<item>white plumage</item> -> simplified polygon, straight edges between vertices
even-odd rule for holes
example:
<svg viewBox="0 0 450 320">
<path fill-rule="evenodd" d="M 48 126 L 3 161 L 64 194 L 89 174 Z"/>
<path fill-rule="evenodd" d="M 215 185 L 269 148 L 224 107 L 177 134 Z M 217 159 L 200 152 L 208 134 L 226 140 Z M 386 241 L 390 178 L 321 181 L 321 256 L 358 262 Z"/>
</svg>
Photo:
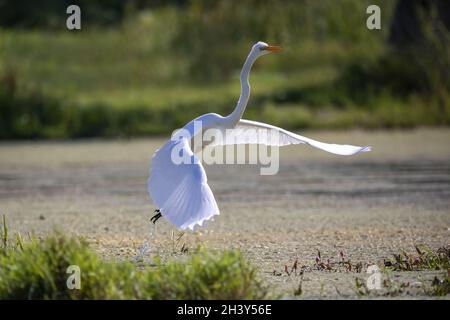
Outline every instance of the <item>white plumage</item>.
<svg viewBox="0 0 450 320">
<path fill-rule="evenodd" d="M 207 183 L 207 177 L 203 167 L 191 150 L 189 143 L 186 139 L 181 139 L 177 141 L 170 140 L 159 149 L 155 153 L 152 160 L 152 171 L 148 183 L 148 189 L 155 204 L 160 210 L 164 217 L 179 228 L 193 230 L 196 224 L 202 226 L 204 221 L 209 219 L 219 214 L 219 210 L 213 194 Z M 175 147 L 181 150 L 191 159 L 189 163 L 174 164 L 171 158 L 171 153 Z"/>
<path fill-rule="evenodd" d="M 328 144 L 311 139 L 265 123 L 241 119 L 246 107 L 250 93 L 250 86 L 248 82 L 249 73 L 252 65 L 257 58 L 268 53 L 281 50 L 281 48 L 269 45 L 263 42 L 258 42 L 252 48 L 245 62 L 241 72 L 241 94 L 235 110 L 229 115 L 225 117 L 212 113 L 203 115 L 191 121 L 183 129 L 190 134 L 188 138 L 174 136 L 159 149 L 155 153 L 152 159 L 150 176 L 148 180 L 148 192 L 163 216 L 180 229 L 194 229 L 196 225 L 202 226 L 204 222 L 219 214 L 219 210 L 213 194 L 207 183 L 207 177 L 203 166 L 191 149 L 191 141 L 207 129 L 217 129 L 224 133 L 232 129 L 232 135 L 222 134 L 223 139 L 216 140 L 210 145 L 251 144 L 262 144 L 270 146 L 283 146 L 293 144 L 305 144 L 332 153 L 340 155 L 352 155 L 362 152 L 370 151 L 370 146 L 363 147 L 348 145 Z M 184 159 L 189 159 L 181 163 L 174 161 L 173 152 L 182 154 Z M 202 131 L 198 131 L 195 125 L 195 121 L 202 123 Z"/>
<path fill-rule="evenodd" d="M 261 144 L 269 146 L 283 146 L 295 144 L 307 144 L 313 147 L 332 153 L 339 155 L 353 155 L 362 152 L 370 151 L 370 146 L 361 147 L 349 145 L 329 144 L 321 142 L 302 136 L 281 128 L 271 125 L 254 121 L 241 119 L 233 130 L 232 134 L 222 134 L 225 140 L 216 140 L 210 145 L 214 146 L 219 145 L 244 144 Z"/>
</svg>

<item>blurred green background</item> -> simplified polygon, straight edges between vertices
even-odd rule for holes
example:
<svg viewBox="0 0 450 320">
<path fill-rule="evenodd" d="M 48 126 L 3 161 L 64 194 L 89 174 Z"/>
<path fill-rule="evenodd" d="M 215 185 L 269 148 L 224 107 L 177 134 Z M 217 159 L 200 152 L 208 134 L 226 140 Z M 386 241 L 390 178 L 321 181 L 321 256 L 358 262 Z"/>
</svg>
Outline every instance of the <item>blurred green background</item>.
<svg viewBox="0 0 450 320">
<path fill-rule="evenodd" d="M 339 0 L 229 1 L 185 0 L 159 1 L 139 0 L 81 1 L 45 0 L 37 2 L 2 0 L 0 4 L 0 139 L 103 137 L 127 137 L 168 133 L 200 114 L 214 112 L 225 114 L 233 110 L 239 94 L 239 71 L 251 46 L 259 40 L 284 46 L 285 51 L 259 59 L 251 75 L 252 94 L 245 118 L 271 123 L 292 130 L 307 128 L 403 128 L 419 126 L 450 126 L 450 0 Z M 66 7 L 71 4 L 79 4 L 82 14 L 82 30 L 69 32 L 66 27 Z M 382 30 L 366 29 L 367 8 L 371 3 L 381 7 Z"/>
</svg>

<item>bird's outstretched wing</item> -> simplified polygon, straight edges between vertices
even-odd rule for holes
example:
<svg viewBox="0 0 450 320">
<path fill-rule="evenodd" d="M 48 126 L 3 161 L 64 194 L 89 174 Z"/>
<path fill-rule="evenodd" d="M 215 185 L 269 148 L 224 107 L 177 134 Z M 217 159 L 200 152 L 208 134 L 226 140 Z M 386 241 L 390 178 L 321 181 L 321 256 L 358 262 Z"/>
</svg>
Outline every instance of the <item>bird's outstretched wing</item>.
<svg viewBox="0 0 450 320">
<path fill-rule="evenodd" d="M 221 138 L 215 140 L 212 145 L 252 144 L 262 144 L 270 146 L 284 146 L 292 144 L 307 144 L 316 148 L 332 153 L 340 155 L 353 155 L 362 152 L 367 152 L 371 150 L 371 146 L 364 146 L 364 147 L 349 145 L 330 144 L 317 141 L 294 133 L 272 125 L 254 121 L 241 119 L 234 129 L 231 129 L 228 133 L 222 132 Z"/>
<path fill-rule="evenodd" d="M 151 170 L 147 185 L 149 193 L 155 204 L 160 210 L 163 216 L 172 223 L 181 229 L 189 229 L 193 230 L 196 224 L 202 226 L 204 222 L 219 214 L 219 210 L 213 194 L 207 183 L 207 179 L 205 171 L 202 165 L 192 151 L 187 140 L 184 138 L 176 141 L 170 140 L 154 153 L 152 160 Z M 172 154 L 173 152 L 183 156 L 184 162 L 174 161 Z"/>
</svg>

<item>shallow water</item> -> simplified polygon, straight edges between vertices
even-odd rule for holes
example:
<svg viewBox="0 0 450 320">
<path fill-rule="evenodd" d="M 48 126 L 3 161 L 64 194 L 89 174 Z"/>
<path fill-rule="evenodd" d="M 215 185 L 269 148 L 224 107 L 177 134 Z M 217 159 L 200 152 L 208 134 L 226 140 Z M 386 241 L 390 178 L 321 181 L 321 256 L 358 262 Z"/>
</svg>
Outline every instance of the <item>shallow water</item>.
<svg viewBox="0 0 450 320">
<path fill-rule="evenodd" d="M 281 154 L 279 174 L 272 176 L 260 176 L 258 166 L 220 165 L 206 167 L 209 182 L 221 209 L 221 215 L 196 232 L 187 234 L 182 242 L 192 249 L 198 244 L 220 249 L 239 247 L 258 268 L 264 278 L 282 292 L 288 294 L 294 290 L 298 280 L 285 276 L 273 276 L 273 271 L 282 269 L 297 258 L 306 264 L 312 264 L 317 250 L 331 256 L 343 249 L 353 261 L 378 262 L 403 248 L 410 249 L 417 243 L 425 243 L 435 248 L 450 244 L 450 129 L 421 129 L 412 131 L 338 132 L 311 132 L 304 135 L 330 142 L 373 145 L 373 152 L 352 157 L 341 157 L 328 154 L 303 146 L 286 147 Z M 159 139 L 119 141 L 36 142 L 0 144 L 0 213 L 6 214 L 14 231 L 46 233 L 55 226 L 69 233 L 85 235 L 105 258 L 132 259 L 140 255 L 148 257 L 156 253 L 169 256 L 180 250 L 171 238 L 172 225 L 160 219 L 156 236 L 150 236 L 150 219 L 154 208 L 146 192 L 146 183 L 149 161 L 153 152 L 163 141 Z M 313 273 L 307 274 L 306 297 L 336 296 L 335 283 L 351 295 L 355 275 L 349 274 L 336 275 L 332 287 L 328 281 L 329 275 Z"/>
</svg>

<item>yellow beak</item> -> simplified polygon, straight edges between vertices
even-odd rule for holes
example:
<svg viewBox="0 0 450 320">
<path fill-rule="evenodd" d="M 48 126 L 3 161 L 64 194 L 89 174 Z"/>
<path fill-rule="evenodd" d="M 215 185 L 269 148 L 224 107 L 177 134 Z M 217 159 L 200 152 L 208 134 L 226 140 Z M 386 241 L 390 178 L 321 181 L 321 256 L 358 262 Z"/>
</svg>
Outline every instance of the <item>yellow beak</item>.
<svg viewBox="0 0 450 320">
<path fill-rule="evenodd" d="M 266 48 L 264 49 L 270 52 L 277 52 L 283 50 L 282 47 L 278 46 L 274 46 L 270 45 Z"/>
</svg>

